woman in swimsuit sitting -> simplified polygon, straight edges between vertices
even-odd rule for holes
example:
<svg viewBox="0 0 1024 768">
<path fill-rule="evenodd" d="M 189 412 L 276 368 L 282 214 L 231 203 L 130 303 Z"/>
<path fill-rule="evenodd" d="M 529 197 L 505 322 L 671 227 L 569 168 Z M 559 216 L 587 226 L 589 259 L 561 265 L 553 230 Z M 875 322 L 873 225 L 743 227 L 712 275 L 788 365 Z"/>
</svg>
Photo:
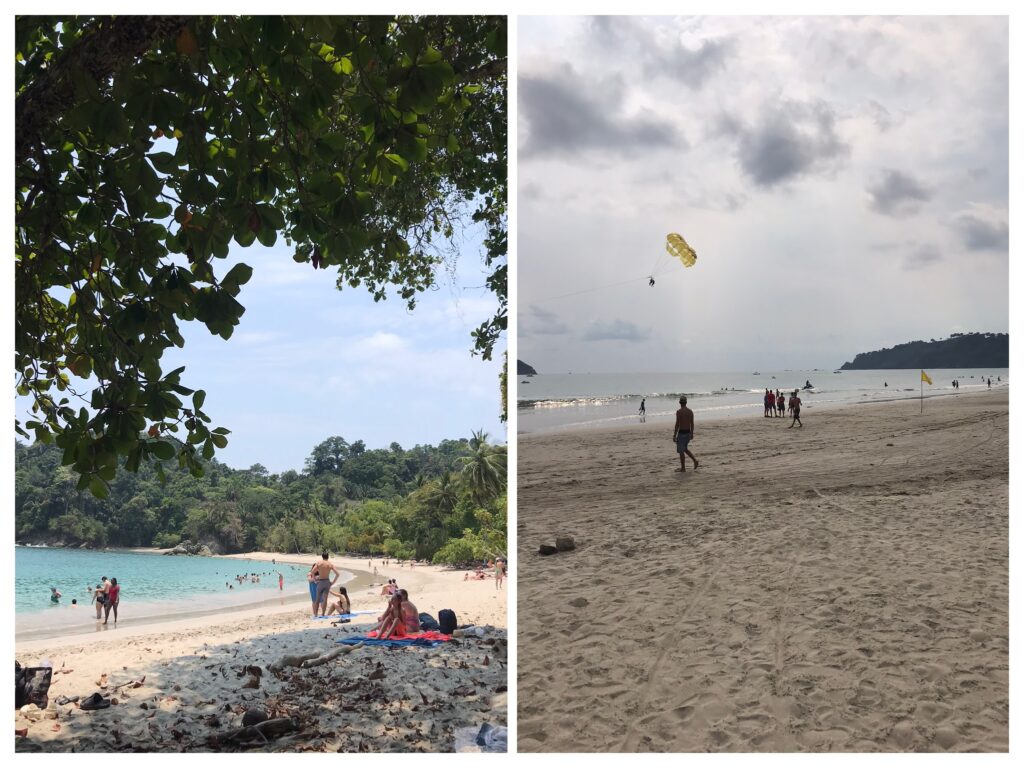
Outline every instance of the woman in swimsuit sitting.
<svg viewBox="0 0 1024 768">
<path fill-rule="evenodd" d="M 406 628 L 403 615 L 402 605 L 403 601 L 400 593 L 396 592 L 392 597 L 387 609 L 381 618 L 377 631 L 377 639 L 387 639 L 393 636 L 400 636 L 406 634 Z"/>
<path fill-rule="evenodd" d="M 403 620 L 405 625 L 406 633 L 414 633 L 420 631 L 419 618 L 419 614 L 416 606 L 409 601 L 408 593 L 404 588 L 397 591 L 402 600 L 402 612 Z"/>
<path fill-rule="evenodd" d="M 332 603 L 327 613 L 328 616 L 336 612 L 341 615 L 350 613 L 350 600 L 345 587 L 340 585 L 336 590 L 332 590 L 330 594 L 335 596 L 339 599 Z"/>
</svg>

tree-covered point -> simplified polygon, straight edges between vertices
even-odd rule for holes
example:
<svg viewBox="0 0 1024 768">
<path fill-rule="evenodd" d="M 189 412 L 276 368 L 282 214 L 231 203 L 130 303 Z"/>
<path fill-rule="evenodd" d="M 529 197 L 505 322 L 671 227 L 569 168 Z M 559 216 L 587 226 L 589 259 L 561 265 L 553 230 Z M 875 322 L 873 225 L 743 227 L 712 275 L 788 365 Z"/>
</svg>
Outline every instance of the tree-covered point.
<svg viewBox="0 0 1024 768">
<path fill-rule="evenodd" d="M 230 553 L 263 549 L 284 552 L 332 551 L 419 558 L 456 564 L 506 554 L 506 448 L 490 444 L 483 432 L 472 437 L 405 449 L 395 442 L 387 449 L 367 449 L 361 440 L 351 443 L 340 437 L 329 438 L 313 448 L 302 473 L 292 470 L 272 475 L 259 463 L 245 470 L 233 470 L 213 458 L 200 479 L 181 468 L 168 470 L 163 483 L 153 468 L 143 465 L 137 473 L 119 472 L 110 484 L 110 494 L 103 500 L 78 490 L 75 474 L 61 464 L 61 452 L 54 446 L 38 443 L 29 447 L 16 440 L 15 527 L 18 542 L 87 547 L 173 546 L 183 540 L 208 543 L 214 551 Z"/>
<path fill-rule="evenodd" d="M 1009 368 L 1009 334 L 989 333 L 954 333 L 947 339 L 932 339 L 927 342 L 918 340 L 875 351 L 857 354 L 854 360 L 843 364 L 840 370 L 872 370 L 928 368 Z"/>
<path fill-rule="evenodd" d="M 411 307 L 455 255 L 460 228 L 477 225 L 485 231 L 481 255 L 499 309 L 473 332 L 475 351 L 488 360 L 506 326 L 506 17 L 25 16 L 16 18 L 15 372 L 19 394 L 33 398 L 33 413 L 17 432 L 57 446 L 76 488 L 103 497 L 118 488 L 118 469 L 136 470 L 150 462 L 171 461 L 201 478 L 207 461 L 227 444 L 227 428 L 212 428 L 203 390 L 160 366 L 165 350 L 185 345 L 180 324 L 198 320 L 212 333 L 229 339 L 245 310 L 240 298 L 253 270 L 245 264 L 223 267 L 230 249 L 284 242 L 293 250 L 294 269 L 333 269 L 340 289 L 366 288 L 379 301 L 391 292 Z"/>
</svg>

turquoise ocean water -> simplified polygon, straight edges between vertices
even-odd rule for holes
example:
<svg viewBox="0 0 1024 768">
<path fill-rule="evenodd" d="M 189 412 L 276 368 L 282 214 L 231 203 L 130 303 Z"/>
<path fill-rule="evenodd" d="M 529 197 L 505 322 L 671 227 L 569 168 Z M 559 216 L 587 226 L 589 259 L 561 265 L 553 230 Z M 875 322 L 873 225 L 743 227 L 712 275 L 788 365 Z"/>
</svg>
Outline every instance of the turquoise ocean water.
<svg viewBox="0 0 1024 768">
<path fill-rule="evenodd" d="M 103 576 L 116 577 L 120 586 L 119 625 L 128 625 L 177 618 L 214 611 L 226 611 L 309 596 L 306 576 L 308 566 L 235 559 L 177 556 L 117 551 L 97 551 L 57 548 L 16 546 L 15 551 L 15 606 L 16 636 L 23 638 L 70 634 L 95 628 L 95 610 L 86 586 L 95 587 Z M 260 573 L 262 582 L 238 584 L 234 576 L 248 573 Z M 50 586 L 55 586 L 63 595 L 58 605 L 50 602 Z M 278 588 L 278 572 L 284 575 L 284 590 Z M 349 581 L 354 575 L 343 571 L 341 583 Z M 78 607 L 71 606 L 72 598 L 78 600 Z"/>
<path fill-rule="evenodd" d="M 757 416 L 763 413 L 763 395 L 766 387 L 791 392 L 809 382 L 814 386 L 808 390 L 801 390 L 802 412 L 809 416 L 816 410 L 861 403 L 919 397 L 921 392 L 920 370 L 805 370 L 693 373 L 590 373 L 540 374 L 532 377 L 518 376 L 518 433 L 563 431 L 637 423 L 640 399 L 646 397 L 646 420 L 651 421 L 672 421 L 680 394 L 687 394 L 689 406 L 699 418 L 714 419 Z M 987 380 L 991 376 L 993 388 L 1009 386 L 1009 369 L 935 369 L 926 371 L 934 384 L 924 384 L 924 396 L 966 394 L 987 388 Z M 954 378 L 960 382 L 959 391 L 952 388 Z"/>
</svg>

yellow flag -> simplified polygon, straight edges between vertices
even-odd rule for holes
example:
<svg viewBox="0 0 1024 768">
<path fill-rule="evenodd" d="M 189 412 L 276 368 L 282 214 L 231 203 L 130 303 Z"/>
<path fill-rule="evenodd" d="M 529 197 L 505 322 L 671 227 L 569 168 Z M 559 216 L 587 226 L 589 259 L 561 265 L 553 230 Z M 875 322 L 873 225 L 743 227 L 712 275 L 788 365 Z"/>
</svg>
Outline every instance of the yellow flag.
<svg viewBox="0 0 1024 768">
<path fill-rule="evenodd" d="M 931 385 L 932 381 L 928 375 L 922 370 L 921 373 L 921 381 L 926 382 Z"/>
</svg>

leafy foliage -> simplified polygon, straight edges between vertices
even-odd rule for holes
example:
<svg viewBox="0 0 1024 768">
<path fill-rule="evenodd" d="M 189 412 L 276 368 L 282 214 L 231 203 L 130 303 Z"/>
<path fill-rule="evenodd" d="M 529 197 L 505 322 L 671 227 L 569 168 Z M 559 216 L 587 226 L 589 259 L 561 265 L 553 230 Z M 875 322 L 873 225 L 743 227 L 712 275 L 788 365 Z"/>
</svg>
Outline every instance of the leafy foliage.
<svg viewBox="0 0 1024 768">
<path fill-rule="evenodd" d="M 179 323 L 199 321 L 213 334 L 229 339 L 245 310 L 238 297 L 253 271 L 243 263 L 222 267 L 233 248 L 287 241 L 297 263 L 337 271 L 339 289 L 364 287 L 379 301 L 392 289 L 411 307 L 452 253 L 459 222 L 473 220 L 486 229 L 487 284 L 499 300 L 499 312 L 474 332 L 475 350 L 488 360 L 506 324 L 506 22 L 504 17 L 32 17 L 16 19 L 16 373 L 19 393 L 33 398 L 34 417 L 15 429 L 61 450 L 60 464 L 73 468 L 77 489 L 108 497 L 119 468 L 133 472 L 152 461 L 161 477 L 168 460 L 199 478 L 229 433 L 203 411 L 205 392 L 182 384 L 183 367 L 166 373 L 160 363 L 166 349 L 185 345 Z"/>
<path fill-rule="evenodd" d="M 476 433 L 472 440 L 444 440 L 437 446 L 417 446 L 405 450 L 395 442 L 387 449 L 366 449 L 360 440 L 350 444 L 341 437 L 330 437 L 315 447 L 306 463 L 307 471 L 271 474 L 259 463 L 246 470 L 233 470 L 211 459 L 203 478 L 195 478 L 183 468 L 168 470 L 163 484 L 153 467 L 143 465 L 137 474 L 119 473 L 111 485 L 109 497 L 103 501 L 77 489 L 72 471 L 60 465 L 61 453 L 55 446 L 40 444 L 26 446 L 16 441 L 15 523 L 17 540 L 76 546 L 173 546 L 184 539 L 211 544 L 216 551 L 233 552 L 267 549 L 277 551 L 343 551 L 461 563 L 455 555 L 471 550 L 479 560 L 507 549 L 505 481 L 485 490 L 462 473 L 462 465 L 484 454 L 493 464 L 504 459 L 503 448 L 487 444 L 484 433 Z M 317 461 L 344 446 L 349 449 L 345 459 L 326 466 Z M 363 446 L 353 457 L 350 448 Z"/>
</svg>

